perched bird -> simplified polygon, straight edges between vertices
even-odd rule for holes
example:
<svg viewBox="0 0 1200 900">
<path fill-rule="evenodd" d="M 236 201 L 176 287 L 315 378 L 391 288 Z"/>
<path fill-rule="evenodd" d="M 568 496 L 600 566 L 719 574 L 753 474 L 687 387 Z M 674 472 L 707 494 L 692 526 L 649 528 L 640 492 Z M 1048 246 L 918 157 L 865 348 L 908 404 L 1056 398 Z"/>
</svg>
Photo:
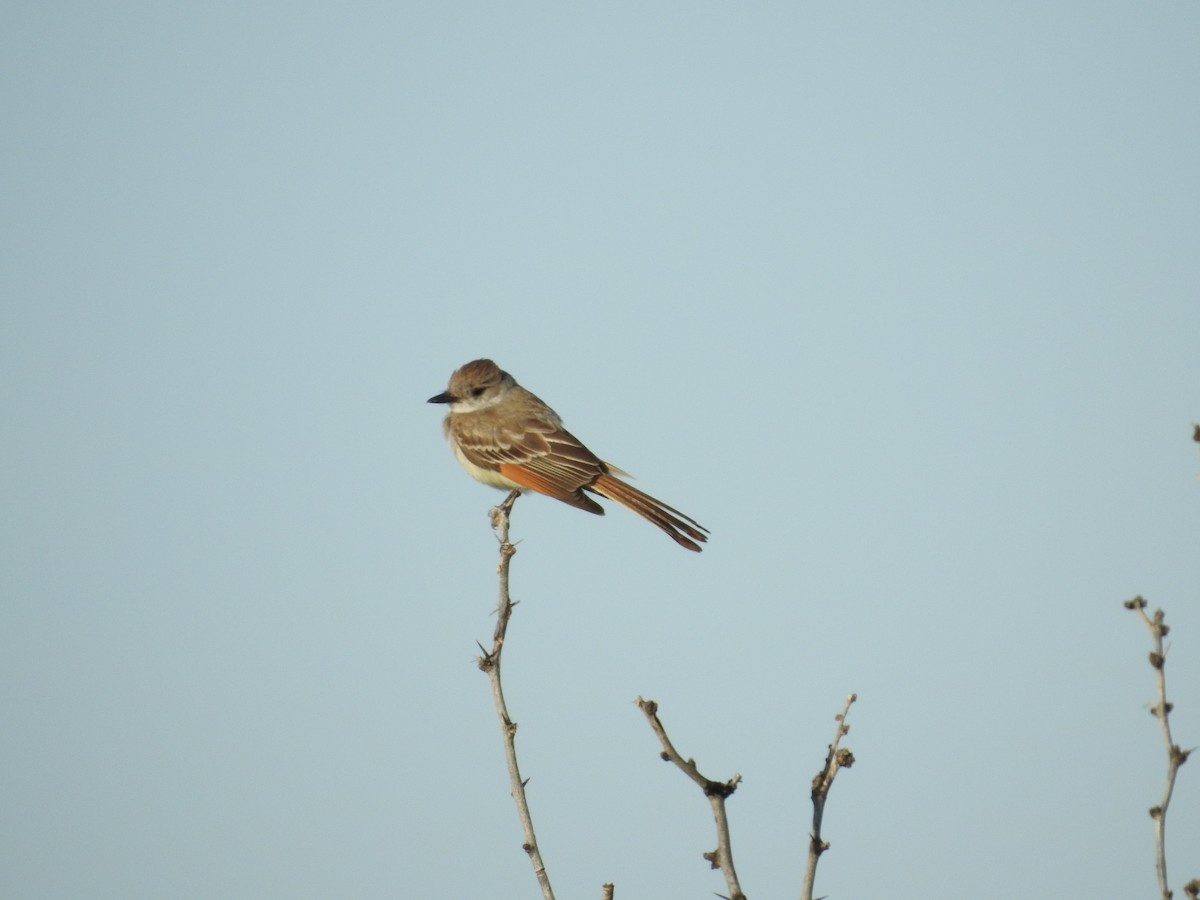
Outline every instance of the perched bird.
<svg viewBox="0 0 1200 900">
<path fill-rule="evenodd" d="M 500 489 L 538 492 L 594 514 L 604 514 L 605 509 L 586 493 L 598 494 L 623 505 L 650 521 L 683 547 L 699 552 L 708 530 L 691 518 L 615 477 L 624 472 L 604 462 L 564 428 L 557 413 L 489 359 L 478 359 L 464 365 L 453 373 L 446 391 L 430 398 L 427 402 L 448 404 L 449 410 L 444 420 L 444 432 L 458 460 L 472 477 Z"/>
</svg>

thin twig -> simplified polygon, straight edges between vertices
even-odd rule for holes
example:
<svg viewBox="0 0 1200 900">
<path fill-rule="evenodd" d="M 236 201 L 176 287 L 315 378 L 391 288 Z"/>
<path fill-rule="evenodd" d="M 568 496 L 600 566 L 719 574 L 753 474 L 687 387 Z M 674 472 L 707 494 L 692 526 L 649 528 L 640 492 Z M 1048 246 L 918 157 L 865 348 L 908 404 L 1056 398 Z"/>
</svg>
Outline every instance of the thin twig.
<svg viewBox="0 0 1200 900">
<path fill-rule="evenodd" d="M 1146 602 L 1140 595 L 1124 603 L 1126 608 L 1136 612 L 1151 632 L 1155 646 L 1149 655 L 1149 660 L 1156 673 L 1158 700 L 1149 711 L 1159 720 L 1168 758 L 1167 773 L 1162 799 L 1159 805 L 1151 808 L 1149 813 L 1155 822 L 1156 856 L 1156 868 L 1160 892 L 1163 900 L 1172 900 L 1167 873 L 1165 837 L 1166 818 L 1179 768 L 1187 759 L 1191 751 L 1182 749 L 1173 741 L 1170 728 L 1169 717 L 1172 707 L 1166 696 L 1165 661 L 1166 652 L 1163 641 L 1170 629 L 1166 624 L 1163 610 L 1157 609 L 1152 617 L 1146 614 Z"/>
<path fill-rule="evenodd" d="M 521 776 L 516 756 L 515 737 L 517 726 L 509 716 L 503 693 L 501 679 L 501 658 L 507 628 L 514 606 L 509 593 L 509 566 L 517 548 L 509 542 L 509 515 L 519 492 L 513 490 L 502 504 L 490 511 L 491 519 L 500 544 L 499 579 L 499 601 L 492 648 L 478 658 L 478 665 L 488 676 L 504 739 L 504 746 L 512 796 L 516 804 L 524 837 L 523 848 L 531 860 L 544 900 L 553 900 L 554 896 L 536 839 L 525 791 L 525 782 Z"/>
<path fill-rule="evenodd" d="M 802 889 L 801 900 L 812 900 L 818 858 L 831 846 L 820 836 L 825 804 L 835 776 L 840 769 L 851 767 L 856 759 L 848 749 L 839 748 L 840 740 L 849 730 L 846 720 L 850 707 L 857 699 L 857 695 L 853 693 L 848 696 L 843 710 L 836 718 L 838 726 L 833 742 L 829 745 L 825 764 L 812 781 L 811 795 L 813 806 L 813 822 Z"/>
<path fill-rule="evenodd" d="M 724 875 L 729 892 L 729 900 L 747 900 L 738 882 L 732 856 L 728 821 L 725 808 L 726 798 L 733 794 L 742 779 L 739 773 L 726 782 L 717 782 L 703 776 L 692 759 L 685 760 L 672 744 L 657 714 L 657 702 L 639 697 L 634 701 L 643 712 L 663 747 L 661 758 L 671 762 L 682 771 L 701 788 L 711 805 L 716 826 L 718 845 L 717 850 L 702 854 L 713 868 L 719 868 Z"/>
</svg>

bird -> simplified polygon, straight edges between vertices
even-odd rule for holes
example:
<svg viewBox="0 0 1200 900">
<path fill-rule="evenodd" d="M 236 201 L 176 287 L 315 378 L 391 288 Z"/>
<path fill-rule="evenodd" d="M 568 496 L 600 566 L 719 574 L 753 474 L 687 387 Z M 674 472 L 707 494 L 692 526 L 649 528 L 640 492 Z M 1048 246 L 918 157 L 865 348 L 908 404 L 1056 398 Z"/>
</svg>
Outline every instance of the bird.
<svg viewBox="0 0 1200 900">
<path fill-rule="evenodd" d="M 624 506 L 651 522 L 684 548 L 699 553 L 709 531 L 692 518 L 618 478 L 626 472 L 601 460 L 566 428 L 556 412 L 490 359 L 476 359 L 453 371 L 447 389 L 426 401 L 449 406 L 442 427 L 457 459 L 470 475 L 483 483 L 503 490 L 540 493 L 592 514 L 604 515 L 605 510 L 590 494 L 603 496 Z"/>
</svg>

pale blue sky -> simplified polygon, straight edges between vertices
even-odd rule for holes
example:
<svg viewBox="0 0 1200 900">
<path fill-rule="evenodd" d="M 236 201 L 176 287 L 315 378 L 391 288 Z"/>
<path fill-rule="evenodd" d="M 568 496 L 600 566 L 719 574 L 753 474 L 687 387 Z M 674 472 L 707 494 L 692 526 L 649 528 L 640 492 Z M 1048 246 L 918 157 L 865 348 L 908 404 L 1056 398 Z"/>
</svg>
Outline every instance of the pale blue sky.
<svg viewBox="0 0 1200 900">
<path fill-rule="evenodd" d="M 677 745 L 711 777 L 745 776 L 730 808 L 738 867 L 750 898 L 797 896 L 810 813 L 807 791 L 846 693 L 860 693 L 847 743 L 859 761 L 835 783 L 817 892 L 831 897 L 980 898 L 1153 895 L 1151 819 L 1163 772 L 1145 630 L 1119 604 L 1139 591 L 1169 611 L 1178 741 L 1200 745 L 1200 456 L 1188 424 L 1200 416 L 1200 4 L 1193 3 L 827 4 L 233 4 L 11 4 L 1 13 L 0 458 L 4 473 L 0 574 L 0 894 L 11 898 L 536 897 L 507 790 L 499 734 L 474 642 L 491 636 L 496 551 L 485 513 L 500 495 L 466 478 L 443 443 L 434 395 L 457 365 L 487 354 L 558 409 L 577 436 L 713 531 L 703 555 L 687 554 L 624 509 L 596 518 L 539 497 L 519 502 L 507 687 L 544 855 L 560 897 L 593 897 L 611 879 L 620 898 L 706 897 L 725 887 L 699 856 L 715 844 L 707 805 L 693 785 L 664 764 L 632 697 L 653 696 Z M 1200 873 L 1200 773 L 1183 768 L 1169 830 L 1175 887 Z"/>
</svg>

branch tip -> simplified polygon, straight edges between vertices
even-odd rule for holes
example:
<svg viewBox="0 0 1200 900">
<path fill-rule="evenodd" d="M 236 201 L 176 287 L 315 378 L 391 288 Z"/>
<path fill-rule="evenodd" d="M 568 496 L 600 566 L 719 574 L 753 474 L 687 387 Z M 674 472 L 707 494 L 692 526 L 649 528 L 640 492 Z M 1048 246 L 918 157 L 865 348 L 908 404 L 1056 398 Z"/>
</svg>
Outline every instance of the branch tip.
<svg viewBox="0 0 1200 900">
<path fill-rule="evenodd" d="M 841 739 L 850 731 L 846 720 L 850 708 L 859 696 L 854 692 L 847 696 L 843 710 L 835 716 L 837 727 L 834 739 L 828 746 L 828 752 L 823 766 L 812 779 L 810 793 L 813 806 L 813 827 L 810 833 L 809 848 L 801 895 L 802 900 L 812 900 L 815 874 L 819 858 L 831 845 L 820 836 L 824 810 L 833 781 L 839 769 L 851 767 L 855 760 L 850 750 L 839 746 Z"/>
</svg>

